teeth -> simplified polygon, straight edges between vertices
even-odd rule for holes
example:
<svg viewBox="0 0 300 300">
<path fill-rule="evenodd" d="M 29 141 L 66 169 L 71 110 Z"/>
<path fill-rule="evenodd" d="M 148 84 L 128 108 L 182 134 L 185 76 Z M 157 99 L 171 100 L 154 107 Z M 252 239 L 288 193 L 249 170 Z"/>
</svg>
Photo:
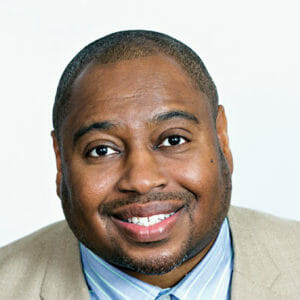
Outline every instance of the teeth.
<svg viewBox="0 0 300 300">
<path fill-rule="evenodd" d="M 142 226 L 150 226 L 154 225 L 171 216 L 176 212 L 173 212 L 169 214 L 161 214 L 155 215 L 148 217 L 133 217 L 126 220 L 127 222 Z"/>
</svg>

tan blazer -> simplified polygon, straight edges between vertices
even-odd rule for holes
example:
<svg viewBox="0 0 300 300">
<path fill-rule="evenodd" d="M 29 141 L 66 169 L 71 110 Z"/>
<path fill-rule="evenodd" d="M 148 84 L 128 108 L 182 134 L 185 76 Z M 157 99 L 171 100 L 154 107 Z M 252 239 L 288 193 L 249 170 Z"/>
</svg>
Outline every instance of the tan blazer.
<svg viewBox="0 0 300 300">
<path fill-rule="evenodd" d="M 229 213 L 229 221 L 233 240 L 234 252 L 234 269 L 232 283 L 232 300 L 248 299 L 259 300 L 269 299 L 300 300 L 300 222 L 283 220 L 278 218 L 244 209 L 232 207 Z M 78 243 L 64 220 L 45 228 L 5 247 L 0 250 L 0 300 L 19 299 L 26 300 L 43 299 L 47 300 L 90 299 L 82 271 L 79 252 Z"/>
</svg>

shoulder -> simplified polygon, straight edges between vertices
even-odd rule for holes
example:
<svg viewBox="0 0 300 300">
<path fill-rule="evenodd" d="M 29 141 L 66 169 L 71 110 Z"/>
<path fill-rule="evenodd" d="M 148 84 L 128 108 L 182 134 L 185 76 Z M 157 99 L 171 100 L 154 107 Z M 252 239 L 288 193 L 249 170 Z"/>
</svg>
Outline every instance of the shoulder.
<svg viewBox="0 0 300 300">
<path fill-rule="evenodd" d="M 0 249 L 0 262 L 6 261 L 10 259 L 10 257 L 14 257 L 14 261 L 16 259 L 16 255 L 21 254 L 21 258 L 27 258 L 27 259 L 31 256 L 37 257 L 37 253 L 38 254 L 44 251 L 49 248 L 49 244 L 53 244 L 54 241 L 58 239 L 61 234 L 67 230 L 67 225 L 65 221 L 61 221 L 54 224 L 52 224 L 33 233 L 20 239 L 9 244 L 1 248 Z"/>
<path fill-rule="evenodd" d="M 285 238 L 289 236 L 300 236 L 300 222 L 298 221 L 285 219 L 261 212 L 250 209 L 232 206 L 231 205 L 228 215 L 228 217 L 233 228 L 241 229 L 245 227 L 250 228 L 256 232 L 254 233 L 264 236 L 272 237 L 269 235 L 281 237 L 279 238 L 283 240 L 283 233 L 287 235 Z M 296 241 L 300 244 L 299 237 Z"/>
<path fill-rule="evenodd" d="M 5 295 L 11 295 L 13 299 L 19 299 L 20 288 L 24 293 L 24 299 L 29 299 L 33 294 L 39 295 L 41 283 L 43 279 L 44 271 L 45 270 L 52 252 L 56 245 L 61 243 L 62 241 L 67 242 L 68 239 L 72 239 L 72 234 L 65 221 L 62 221 L 46 227 L 42 229 L 10 244 L 4 247 L 0 248 L 0 299 L 2 296 L 2 292 Z M 26 295 L 26 291 L 30 291 L 30 295 Z"/>
<path fill-rule="evenodd" d="M 272 253 L 279 249 L 283 250 L 285 254 L 289 253 L 293 253 L 295 257 L 300 257 L 300 223 L 299 221 L 284 219 L 265 213 L 245 208 L 231 207 L 229 211 L 228 217 L 233 238 L 234 239 L 254 239 L 260 244 L 265 246 L 266 249 L 270 249 Z M 279 254 L 273 253 L 277 256 Z"/>
<path fill-rule="evenodd" d="M 299 295 L 300 289 L 300 222 L 276 217 L 265 213 L 243 208 L 231 207 L 228 216 L 232 238 L 234 255 L 234 267 L 233 282 L 236 288 L 240 283 L 242 278 L 247 279 L 258 286 L 264 286 L 273 291 L 277 295 L 282 295 L 283 299 L 298 299 L 293 296 Z"/>
</svg>

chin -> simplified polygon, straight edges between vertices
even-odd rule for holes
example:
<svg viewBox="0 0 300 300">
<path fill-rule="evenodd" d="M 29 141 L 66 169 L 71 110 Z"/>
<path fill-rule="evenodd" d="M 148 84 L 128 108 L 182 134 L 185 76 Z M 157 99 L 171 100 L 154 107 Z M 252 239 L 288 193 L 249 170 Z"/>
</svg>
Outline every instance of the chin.
<svg viewBox="0 0 300 300">
<path fill-rule="evenodd" d="M 149 275 L 161 275 L 167 273 L 171 271 L 182 264 L 187 258 L 181 253 L 176 256 L 162 255 L 146 258 L 132 258 L 127 256 L 117 255 L 106 259 L 108 262 L 118 267 L 126 270 L 130 270 L 135 272 L 144 274 Z"/>
</svg>

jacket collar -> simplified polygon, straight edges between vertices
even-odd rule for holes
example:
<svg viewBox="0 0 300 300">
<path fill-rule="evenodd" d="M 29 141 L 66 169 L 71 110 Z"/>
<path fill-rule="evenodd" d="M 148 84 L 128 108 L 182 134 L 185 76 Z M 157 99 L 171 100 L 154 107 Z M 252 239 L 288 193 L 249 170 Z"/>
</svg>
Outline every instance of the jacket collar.
<svg viewBox="0 0 300 300">
<path fill-rule="evenodd" d="M 48 300 L 56 299 L 61 300 L 70 299 L 77 299 L 90 300 L 88 289 L 86 284 L 81 265 L 81 261 L 78 241 L 65 223 L 65 225 L 62 230 L 57 233 L 56 243 L 53 244 L 50 254 L 46 269 L 45 274 L 40 293 L 41 299 Z"/>
<path fill-rule="evenodd" d="M 271 258 L 267 248 L 265 246 L 265 242 L 259 239 L 260 236 L 256 229 L 252 226 L 252 222 L 245 221 L 245 214 L 238 209 L 231 206 L 228 216 L 231 231 L 234 254 L 234 263 L 231 290 L 232 288 L 232 300 L 237 299 L 278 299 L 278 296 L 270 288 L 280 274 L 279 270 Z M 250 298 L 244 297 L 248 294 Z"/>
</svg>

